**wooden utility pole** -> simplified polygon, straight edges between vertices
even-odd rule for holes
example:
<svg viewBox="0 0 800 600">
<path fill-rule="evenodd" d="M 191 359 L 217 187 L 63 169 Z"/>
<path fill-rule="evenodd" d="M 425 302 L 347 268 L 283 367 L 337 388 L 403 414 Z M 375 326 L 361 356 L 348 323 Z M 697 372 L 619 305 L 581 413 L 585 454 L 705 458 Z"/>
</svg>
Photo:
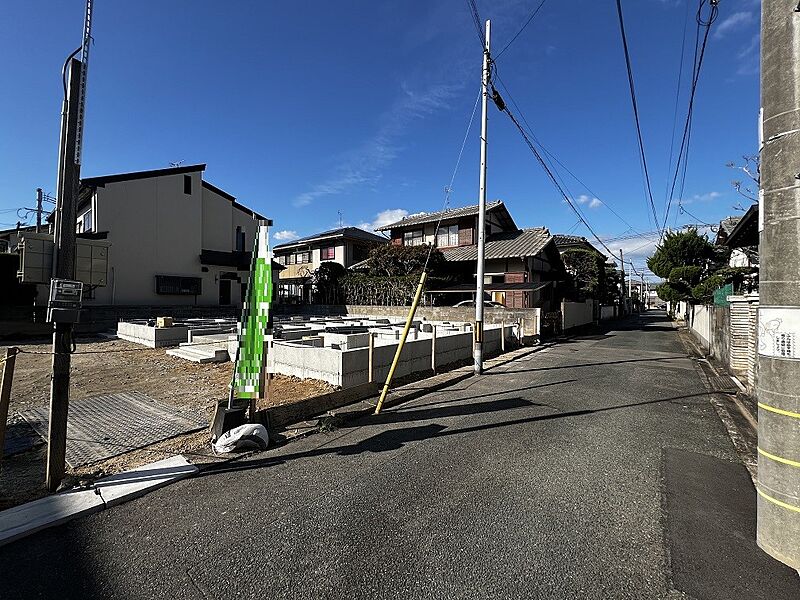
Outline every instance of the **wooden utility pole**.
<svg viewBox="0 0 800 600">
<path fill-rule="evenodd" d="M 783 0 L 763 0 L 761 26 L 761 77 L 762 141 L 760 149 L 760 244 L 758 364 L 757 394 L 758 406 L 758 455 L 757 540 L 759 546 L 773 557 L 800 571 L 800 346 L 800 197 L 800 57 L 797 52 L 800 41 L 800 4 Z"/>
<path fill-rule="evenodd" d="M 489 82 L 491 65 L 490 44 L 491 22 L 486 20 L 485 45 L 483 59 L 482 82 L 482 114 L 481 137 L 478 223 L 475 313 L 474 344 L 474 373 L 481 376 L 483 370 L 483 320 L 484 306 L 483 302 L 484 290 L 485 225 L 486 197 L 487 147 Z"/>
<path fill-rule="evenodd" d="M 81 73 L 82 69 L 79 59 L 70 59 L 69 82 L 63 106 L 63 114 L 66 118 L 62 128 L 61 165 L 59 171 L 59 190 L 56 211 L 53 278 L 74 280 L 76 233 L 76 202 L 79 188 L 80 168 L 74 159 L 75 155 Z M 55 322 L 52 348 L 53 352 L 46 480 L 48 491 L 56 491 L 64 476 L 70 376 L 71 352 L 73 324 L 66 322 Z"/>
</svg>

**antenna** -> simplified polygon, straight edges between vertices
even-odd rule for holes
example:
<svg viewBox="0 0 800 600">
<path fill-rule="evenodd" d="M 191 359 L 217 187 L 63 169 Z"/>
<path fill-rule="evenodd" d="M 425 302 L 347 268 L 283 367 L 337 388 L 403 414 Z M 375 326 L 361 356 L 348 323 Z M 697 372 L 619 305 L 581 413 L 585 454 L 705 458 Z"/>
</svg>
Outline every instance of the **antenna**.
<svg viewBox="0 0 800 600">
<path fill-rule="evenodd" d="M 343 213 L 340 211 L 342 210 L 337 210 L 337 211 L 339 218 L 339 228 L 342 228 L 343 226 Z"/>
<path fill-rule="evenodd" d="M 169 162 L 169 165 L 172 167 L 180 167 L 184 160 L 179 160 L 181 161 Z"/>
</svg>

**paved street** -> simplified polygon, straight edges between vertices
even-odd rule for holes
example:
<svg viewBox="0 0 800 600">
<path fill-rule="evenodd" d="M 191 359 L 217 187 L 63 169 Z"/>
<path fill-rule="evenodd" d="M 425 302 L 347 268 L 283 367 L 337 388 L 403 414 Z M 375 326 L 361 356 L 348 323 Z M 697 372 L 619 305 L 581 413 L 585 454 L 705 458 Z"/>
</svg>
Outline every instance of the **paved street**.
<svg viewBox="0 0 800 600">
<path fill-rule="evenodd" d="M 135 501 L 39 534 L 0 549 L 0 598 L 19 598 L 569 598 L 767 598 L 777 600 L 800 597 L 800 577 L 755 548 L 755 491 L 676 333 L 664 314 L 657 311 L 602 333 L 578 337 L 547 349 L 527 349 L 495 361 L 483 378 L 469 378 L 376 416 L 327 433 L 316 435 L 161 490 Z"/>
</svg>

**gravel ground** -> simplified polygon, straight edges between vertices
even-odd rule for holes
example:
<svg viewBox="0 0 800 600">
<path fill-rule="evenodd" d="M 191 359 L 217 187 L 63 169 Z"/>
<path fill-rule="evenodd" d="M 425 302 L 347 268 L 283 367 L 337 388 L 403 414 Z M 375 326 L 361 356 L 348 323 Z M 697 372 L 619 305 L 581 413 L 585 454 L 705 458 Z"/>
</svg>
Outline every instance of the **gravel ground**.
<svg viewBox="0 0 800 600">
<path fill-rule="evenodd" d="M 167 355 L 164 349 L 152 349 L 121 340 L 108 340 L 101 338 L 79 338 L 71 365 L 71 401 L 111 392 L 138 391 L 164 403 L 195 410 L 210 421 L 216 401 L 226 398 L 232 371 L 232 363 L 197 364 Z M 185 454 L 189 460 L 208 462 L 210 453 L 209 436 L 205 430 L 180 436 L 94 464 L 68 470 L 66 483 L 71 484 L 124 470 L 177 454 Z M 49 405 L 51 362 L 51 343 L 15 343 L 21 351 L 16 360 L 9 415 L 30 408 Z M 0 471 L 0 510 L 44 495 L 42 484 L 44 478 L 45 448 L 39 447 L 27 452 L 5 458 Z M 332 387 L 324 382 L 277 375 L 271 382 L 271 402 L 260 401 L 259 407 L 289 403 L 331 391 Z M 6 346 L 0 346 L 0 352 L 4 353 Z"/>
</svg>

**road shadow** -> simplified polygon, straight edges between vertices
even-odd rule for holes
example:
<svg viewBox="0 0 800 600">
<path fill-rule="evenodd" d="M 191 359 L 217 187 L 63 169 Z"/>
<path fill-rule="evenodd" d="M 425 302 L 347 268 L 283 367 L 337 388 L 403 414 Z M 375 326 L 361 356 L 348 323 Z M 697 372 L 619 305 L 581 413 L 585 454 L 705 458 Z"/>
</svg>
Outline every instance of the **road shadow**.
<svg viewBox="0 0 800 600">
<path fill-rule="evenodd" d="M 581 367 L 604 366 L 619 364 L 650 362 L 660 362 L 676 360 L 687 360 L 687 355 L 679 355 L 672 357 L 643 358 L 639 359 L 628 359 L 613 361 L 596 362 L 586 363 L 574 363 L 566 365 L 562 365 L 514 370 L 513 373 L 533 372 L 576 368 Z M 504 371 L 492 373 L 495 365 L 485 370 L 485 374 L 493 375 L 497 375 L 501 374 L 505 375 L 509 373 Z"/>
<path fill-rule="evenodd" d="M 295 460 L 329 455 L 352 456 L 366 452 L 377 453 L 397 450 L 412 442 L 473 433 L 531 423 L 586 416 L 612 411 L 636 408 L 651 405 L 685 400 L 691 398 L 708 396 L 706 391 L 697 393 L 591 409 L 537 415 L 493 423 L 486 423 L 474 426 L 448 429 L 446 425 L 435 423 L 406 427 L 384 431 L 349 446 L 337 447 L 322 447 L 311 450 L 262 458 L 249 458 L 219 465 L 208 465 L 195 477 L 205 477 L 219 474 L 278 466 Z M 538 408 L 543 407 L 519 397 L 515 397 L 483 403 L 460 405 L 458 415 L 483 414 L 527 407 Z M 378 415 L 372 415 L 359 420 L 357 425 L 379 425 L 408 421 L 400 412 L 387 411 Z M 437 411 L 443 416 L 453 416 L 452 410 L 446 414 L 443 408 L 435 411 L 422 411 L 426 419 L 436 418 Z"/>
</svg>

